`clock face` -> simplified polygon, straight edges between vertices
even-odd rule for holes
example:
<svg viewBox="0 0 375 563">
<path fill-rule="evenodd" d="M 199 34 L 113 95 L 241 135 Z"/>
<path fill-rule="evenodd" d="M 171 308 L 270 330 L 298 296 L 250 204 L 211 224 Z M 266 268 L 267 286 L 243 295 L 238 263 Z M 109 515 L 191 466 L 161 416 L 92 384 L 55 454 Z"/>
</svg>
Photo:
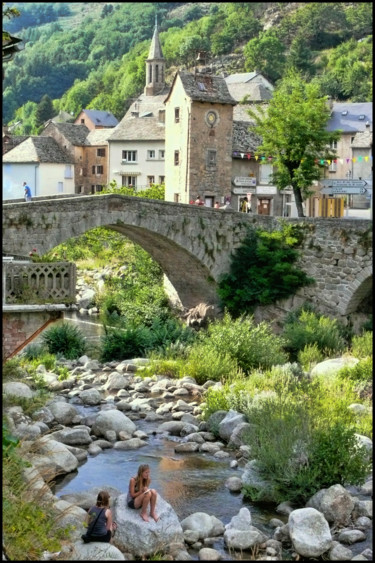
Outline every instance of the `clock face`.
<svg viewBox="0 0 375 563">
<path fill-rule="evenodd" d="M 214 111 L 209 111 L 206 115 L 206 121 L 208 125 L 213 126 L 214 126 L 217 121 L 218 117 L 217 113 Z"/>
</svg>

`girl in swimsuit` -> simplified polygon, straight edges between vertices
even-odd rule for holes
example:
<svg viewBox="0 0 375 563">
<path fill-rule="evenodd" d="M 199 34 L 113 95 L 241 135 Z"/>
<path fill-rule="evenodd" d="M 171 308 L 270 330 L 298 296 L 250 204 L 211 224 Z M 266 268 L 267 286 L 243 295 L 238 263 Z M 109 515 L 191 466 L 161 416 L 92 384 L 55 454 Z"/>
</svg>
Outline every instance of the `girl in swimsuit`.
<svg viewBox="0 0 375 563">
<path fill-rule="evenodd" d="M 150 476 L 150 470 L 149 465 L 140 465 L 138 469 L 137 476 L 130 479 L 127 500 L 128 507 L 135 509 L 141 508 L 141 516 L 144 521 L 149 522 L 147 511 L 148 506 L 150 505 L 150 511 L 149 515 L 157 522 L 159 518 L 155 512 L 155 508 L 157 499 L 157 493 L 155 489 L 150 489 L 149 486 L 151 481 Z"/>
</svg>

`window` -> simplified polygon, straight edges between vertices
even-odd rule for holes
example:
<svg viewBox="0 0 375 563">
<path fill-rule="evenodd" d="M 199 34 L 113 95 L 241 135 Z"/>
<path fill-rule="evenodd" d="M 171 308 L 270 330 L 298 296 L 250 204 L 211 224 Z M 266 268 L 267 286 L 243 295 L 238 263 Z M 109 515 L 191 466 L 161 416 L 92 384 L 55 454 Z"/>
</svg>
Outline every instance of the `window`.
<svg viewBox="0 0 375 563">
<path fill-rule="evenodd" d="M 97 151 L 97 156 L 100 157 L 105 157 L 105 148 L 98 148 Z"/>
<path fill-rule="evenodd" d="M 355 138 L 353 135 L 351 138 L 351 143 L 353 143 L 355 139 Z"/>
<path fill-rule="evenodd" d="M 63 182 L 58 182 L 57 185 L 57 193 L 63 193 Z"/>
<path fill-rule="evenodd" d="M 174 201 L 175 203 L 179 203 L 179 199 L 180 195 L 179 193 L 174 193 Z"/>
<path fill-rule="evenodd" d="M 96 185 L 96 192 L 101 192 L 103 190 L 103 186 L 101 185 Z"/>
<path fill-rule="evenodd" d="M 359 115 L 359 120 L 364 120 L 365 119 L 365 115 L 364 114 L 360 114 L 362 115 Z"/>
<path fill-rule="evenodd" d="M 136 163 L 137 161 L 137 151 L 131 151 L 123 150 L 122 153 L 122 163 Z"/>
<path fill-rule="evenodd" d="M 174 154 L 174 165 L 179 165 L 179 151 L 175 151 Z"/>
<path fill-rule="evenodd" d="M 132 187 L 136 187 L 136 176 L 122 176 L 122 186 Z"/>
<path fill-rule="evenodd" d="M 152 80 L 152 67 L 150 64 L 149 69 L 149 81 L 151 84 Z"/>
<path fill-rule="evenodd" d="M 175 123 L 179 123 L 180 119 L 180 108 L 175 108 Z"/>
<path fill-rule="evenodd" d="M 264 184 L 270 184 L 271 182 L 271 176 L 273 168 L 271 164 L 260 164 L 259 169 L 259 183 Z"/>
<path fill-rule="evenodd" d="M 159 82 L 159 66 L 157 65 L 155 65 L 155 81 L 158 82 Z"/>
<path fill-rule="evenodd" d="M 216 150 L 209 149 L 208 151 L 207 149 L 207 167 L 216 167 Z"/>
<path fill-rule="evenodd" d="M 92 167 L 92 174 L 95 174 L 95 168 L 97 167 L 93 166 Z"/>
<path fill-rule="evenodd" d="M 150 186 L 155 183 L 155 177 L 153 176 L 147 176 L 147 182 L 149 186 Z"/>
<path fill-rule="evenodd" d="M 165 158 L 165 150 L 159 150 L 159 159 L 164 160 Z"/>
<path fill-rule="evenodd" d="M 337 141 L 331 141 L 330 144 L 330 148 L 333 150 L 337 150 Z"/>
<path fill-rule="evenodd" d="M 155 150 L 148 150 L 147 153 L 147 158 L 150 159 L 155 159 Z"/>
<path fill-rule="evenodd" d="M 329 172 L 336 172 L 337 170 L 337 162 L 332 161 L 328 168 Z"/>
<path fill-rule="evenodd" d="M 165 184 L 165 176 L 159 176 L 159 184 Z"/>
<path fill-rule="evenodd" d="M 85 122 L 85 120 L 83 118 L 80 120 L 81 124 L 84 124 Z"/>
<path fill-rule="evenodd" d="M 73 178 L 72 169 L 71 165 L 66 165 L 65 168 L 64 178 L 67 179 L 71 179 Z"/>
<path fill-rule="evenodd" d="M 103 171 L 103 167 L 104 166 L 100 165 L 96 167 L 96 174 L 98 175 L 102 175 L 104 170 Z"/>
</svg>

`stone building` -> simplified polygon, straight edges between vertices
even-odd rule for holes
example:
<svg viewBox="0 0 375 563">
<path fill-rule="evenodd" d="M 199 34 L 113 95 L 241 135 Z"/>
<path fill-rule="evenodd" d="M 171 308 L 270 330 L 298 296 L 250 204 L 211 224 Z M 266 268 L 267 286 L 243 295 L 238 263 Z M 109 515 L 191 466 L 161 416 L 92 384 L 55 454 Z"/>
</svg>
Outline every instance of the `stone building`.
<svg viewBox="0 0 375 563">
<path fill-rule="evenodd" d="M 233 105 L 237 103 L 230 95 L 224 78 L 197 72 L 193 74 L 185 71 L 177 71 L 171 89 L 165 101 L 166 109 L 166 200 L 184 203 L 188 203 L 201 196 L 206 206 L 213 207 L 216 201 L 223 203 L 226 196 L 230 196 L 231 188 Z"/>
</svg>

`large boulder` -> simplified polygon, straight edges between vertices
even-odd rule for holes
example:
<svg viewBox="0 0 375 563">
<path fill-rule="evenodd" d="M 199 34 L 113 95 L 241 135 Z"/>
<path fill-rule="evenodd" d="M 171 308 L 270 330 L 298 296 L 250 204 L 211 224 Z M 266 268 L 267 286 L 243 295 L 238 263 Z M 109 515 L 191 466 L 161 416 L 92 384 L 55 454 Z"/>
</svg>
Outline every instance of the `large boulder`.
<svg viewBox="0 0 375 563">
<path fill-rule="evenodd" d="M 337 358 L 329 359 L 319 363 L 311 370 L 311 377 L 318 375 L 334 376 L 338 371 L 344 367 L 353 367 L 357 364 L 359 360 L 353 357 L 348 356 Z"/>
<path fill-rule="evenodd" d="M 97 560 L 95 561 L 118 560 L 127 560 L 118 548 L 109 543 L 91 542 L 87 544 L 80 540 L 74 543 L 62 547 L 61 554 L 64 560 L 76 561 L 80 560 L 84 561 Z"/>
<path fill-rule="evenodd" d="M 98 414 L 92 427 L 92 432 L 97 436 L 106 436 L 106 432 L 110 431 L 114 431 L 116 433 L 116 437 L 119 438 L 119 432 L 124 431 L 131 436 L 136 429 L 136 425 L 125 415 L 120 411 L 116 409 L 112 409 L 110 410 L 103 411 Z"/>
<path fill-rule="evenodd" d="M 345 488 L 342 485 L 338 484 L 332 486 L 327 489 L 323 489 L 317 493 L 307 502 L 306 506 L 314 508 L 323 513 L 326 520 L 330 523 L 334 523 L 341 526 L 349 524 L 350 519 L 354 506 L 354 500 Z"/>
<path fill-rule="evenodd" d="M 262 543 L 266 541 L 266 536 L 258 529 L 251 525 L 251 515 L 249 510 L 245 507 L 240 509 L 239 513 L 232 518 L 230 523 L 225 526 L 224 541 L 229 549 L 245 550 Z"/>
<path fill-rule="evenodd" d="M 231 409 L 227 414 L 221 421 L 219 424 L 219 437 L 229 443 L 229 441 L 233 432 L 238 425 L 246 422 L 246 418 L 244 414 L 239 413 Z"/>
<path fill-rule="evenodd" d="M 289 534 L 295 550 L 299 555 L 309 558 L 318 558 L 332 547 L 332 538 L 329 525 L 323 514 L 313 508 L 301 508 L 290 513 L 288 522 L 289 528 Z"/>
<path fill-rule="evenodd" d="M 54 418 L 57 422 L 61 424 L 66 425 L 72 424 L 73 419 L 78 415 L 77 409 L 72 405 L 62 401 L 53 401 L 48 404 L 48 407 Z"/>
<path fill-rule="evenodd" d="M 156 511 L 160 519 L 156 522 L 150 517 L 149 522 L 145 522 L 140 515 L 140 510 L 131 509 L 127 507 L 126 494 L 122 494 L 116 499 L 113 510 L 114 516 L 118 526 L 113 542 L 121 551 L 130 552 L 139 557 L 151 555 L 158 551 L 167 552 L 171 545 L 179 544 L 184 545 L 183 531 L 176 514 L 172 508 L 163 498 L 158 495 L 156 506 Z"/>
<path fill-rule="evenodd" d="M 64 444 L 55 440 L 45 437 L 43 437 L 34 443 L 34 448 L 35 454 L 30 454 L 32 463 L 39 471 L 43 478 L 47 481 L 58 475 L 69 473 L 75 470 L 79 463 L 75 455 L 72 454 Z"/>
</svg>

